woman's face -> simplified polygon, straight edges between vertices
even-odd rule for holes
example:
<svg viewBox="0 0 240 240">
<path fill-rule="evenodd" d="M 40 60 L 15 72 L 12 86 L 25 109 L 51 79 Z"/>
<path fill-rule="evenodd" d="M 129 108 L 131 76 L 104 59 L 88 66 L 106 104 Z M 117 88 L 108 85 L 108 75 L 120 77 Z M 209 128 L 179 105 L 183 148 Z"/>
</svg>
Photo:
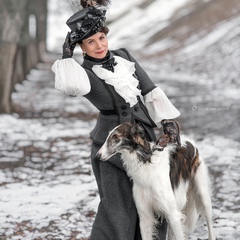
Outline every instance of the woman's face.
<svg viewBox="0 0 240 240">
<path fill-rule="evenodd" d="M 84 39 L 80 45 L 80 48 L 81 46 L 83 52 L 86 52 L 87 55 L 92 57 L 95 58 L 100 59 L 105 57 L 108 51 L 108 41 L 105 33 L 101 32 L 99 32 L 86 39 Z"/>
</svg>

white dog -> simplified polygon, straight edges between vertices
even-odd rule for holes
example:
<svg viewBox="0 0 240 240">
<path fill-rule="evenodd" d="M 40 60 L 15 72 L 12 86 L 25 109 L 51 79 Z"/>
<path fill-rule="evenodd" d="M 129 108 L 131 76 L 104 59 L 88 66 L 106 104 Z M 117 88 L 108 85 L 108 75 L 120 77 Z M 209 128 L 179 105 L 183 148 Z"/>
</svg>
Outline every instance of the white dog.
<svg viewBox="0 0 240 240">
<path fill-rule="evenodd" d="M 163 149 L 155 148 L 154 143 L 150 143 L 146 140 L 143 128 L 136 124 L 124 123 L 112 130 L 109 134 L 104 144 L 98 152 L 98 156 L 101 160 L 105 161 L 118 152 L 121 153 L 121 157 L 127 173 L 129 177 L 133 180 L 133 195 L 139 216 L 141 233 L 143 240 L 151 240 L 156 234 L 155 227 L 158 222 L 157 220 L 160 216 L 164 216 L 167 220 L 169 224 L 168 233 L 168 239 L 183 240 L 188 238 L 188 234 L 193 231 L 200 214 L 206 218 L 209 236 L 209 240 L 215 240 L 212 224 L 212 211 L 208 172 L 204 162 L 199 156 L 197 148 L 190 142 L 182 139 L 182 146 L 178 147 L 174 144 Z"/>
</svg>

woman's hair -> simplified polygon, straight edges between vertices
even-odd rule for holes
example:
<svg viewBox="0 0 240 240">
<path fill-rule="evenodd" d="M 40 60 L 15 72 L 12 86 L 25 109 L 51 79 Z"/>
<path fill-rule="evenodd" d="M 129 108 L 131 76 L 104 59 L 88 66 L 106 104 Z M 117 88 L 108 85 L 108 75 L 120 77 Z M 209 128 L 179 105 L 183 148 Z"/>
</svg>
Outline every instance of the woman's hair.
<svg viewBox="0 0 240 240">
<path fill-rule="evenodd" d="M 109 31 L 109 28 L 105 26 L 104 26 L 98 31 L 101 32 L 105 33 L 105 35 L 107 35 Z"/>
<path fill-rule="evenodd" d="M 109 28 L 105 26 L 104 26 L 100 28 L 99 32 L 101 32 L 105 34 L 106 36 L 108 34 L 109 30 Z M 82 44 L 82 40 L 78 42 L 78 44 Z M 84 39 L 83 38 L 83 40 L 84 40 Z"/>
</svg>

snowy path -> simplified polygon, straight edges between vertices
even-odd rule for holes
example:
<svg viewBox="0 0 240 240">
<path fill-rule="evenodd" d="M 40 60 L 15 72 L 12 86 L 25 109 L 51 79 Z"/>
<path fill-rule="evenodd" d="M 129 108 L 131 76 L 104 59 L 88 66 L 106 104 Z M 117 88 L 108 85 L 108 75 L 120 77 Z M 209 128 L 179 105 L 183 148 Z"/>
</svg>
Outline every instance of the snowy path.
<svg viewBox="0 0 240 240">
<path fill-rule="evenodd" d="M 54 89 L 53 75 L 48 64 L 39 64 L 36 69 L 32 70 L 23 84 L 17 86 L 17 92 L 13 94 L 14 104 L 20 115 L 0 115 L 0 170 L 0 192 L 0 239 L 22 239 L 26 240 L 35 239 L 77 239 L 89 235 L 90 229 L 98 199 L 96 183 L 91 171 L 90 163 L 90 142 L 88 136 L 90 130 L 94 125 L 95 110 L 82 98 L 69 98 Z"/>
<path fill-rule="evenodd" d="M 54 89 L 53 73 L 49 70 L 51 63 L 50 58 L 48 63 L 38 64 L 37 68 L 32 70 L 22 85 L 17 85 L 17 91 L 13 95 L 14 106 L 18 114 L 0 116 L 0 239 L 22 239 L 26 240 L 37 239 L 73 240 L 88 237 L 98 202 L 97 189 L 90 165 L 90 142 L 88 135 L 95 123 L 96 111 L 84 98 L 72 98 L 64 95 Z M 236 104 L 240 100 L 234 98 L 223 106 L 217 103 L 223 103 L 221 94 L 222 89 L 215 89 L 213 96 L 205 95 L 211 91 L 211 86 L 189 82 L 185 79 L 161 79 L 161 86 L 169 96 L 182 113 L 180 120 L 184 133 L 188 134 L 196 140 L 201 154 L 205 157 L 212 178 L 213 190 L 213 201 L 214 227 L 218 237 L 225 240 L 240 239 L 240 217 L 239 176 L 240 144 L 236 134 L 232 140 L 224 133 L 223 124 L 233 132 L 230 128 L 234 124 L 227 115 L 238 116 L 239 105 L 236 109 Z M 191 239 L 207 239 L 206 228 L 202 221 L 199 221 L 197 230 Z M 224 110 L 209 110 L 210 105 L 228 108 Z M 153 79 L 158 85 L 157 72 L 152 71 Z"/>
</svg>

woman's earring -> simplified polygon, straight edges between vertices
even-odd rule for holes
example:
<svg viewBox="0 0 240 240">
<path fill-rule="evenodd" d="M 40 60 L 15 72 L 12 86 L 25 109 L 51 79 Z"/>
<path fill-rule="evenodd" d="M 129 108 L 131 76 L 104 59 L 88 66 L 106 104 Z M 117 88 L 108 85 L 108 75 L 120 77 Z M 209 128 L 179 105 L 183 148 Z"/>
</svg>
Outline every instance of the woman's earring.
<svg viewBox="0 0 240 240">
<path fill-rule="evenodd" d="M 82 53 L 83 58 L 86 54 L 85 52 L 82 52 Z"/>
</svg>

